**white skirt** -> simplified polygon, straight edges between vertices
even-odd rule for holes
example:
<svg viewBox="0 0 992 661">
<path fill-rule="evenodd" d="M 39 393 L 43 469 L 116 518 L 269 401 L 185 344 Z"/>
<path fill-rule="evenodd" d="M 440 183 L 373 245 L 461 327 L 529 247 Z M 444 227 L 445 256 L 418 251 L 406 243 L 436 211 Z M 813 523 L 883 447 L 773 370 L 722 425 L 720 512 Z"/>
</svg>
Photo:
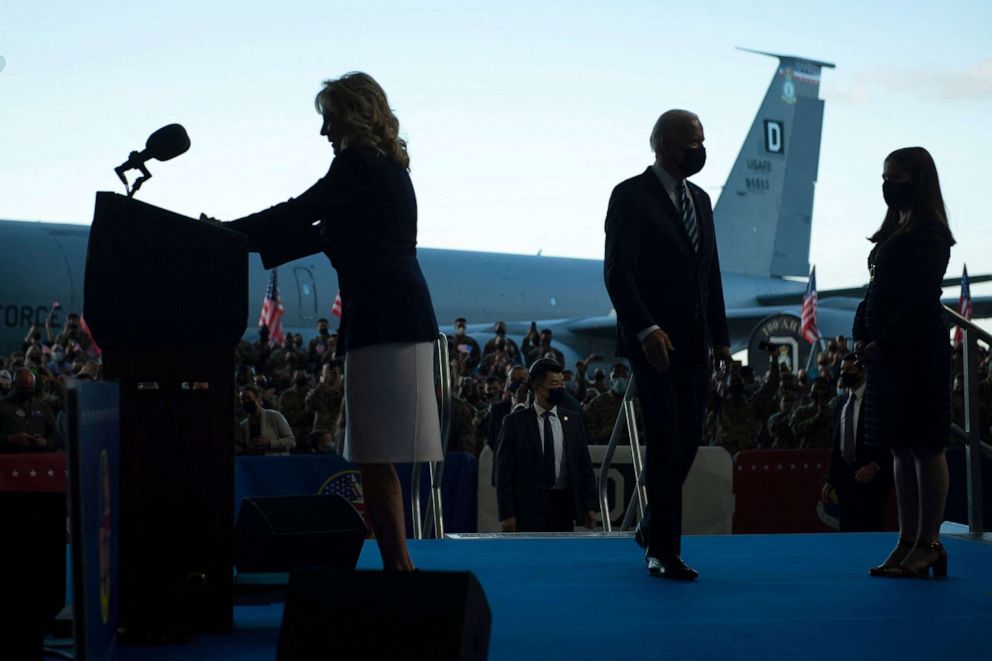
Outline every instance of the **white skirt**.
<svg viewBox="0 0 992 661">
<path fill-rule="evenodd" d="M 443 458 L 437 400 L 435 392 L 434 344 L 429 342 L 416 343 L 395 343 L 374 345 L 350 351 L 345 355 L 345 458 L 354 463 L 397 463 L 439 461 Z"/>
</svg>

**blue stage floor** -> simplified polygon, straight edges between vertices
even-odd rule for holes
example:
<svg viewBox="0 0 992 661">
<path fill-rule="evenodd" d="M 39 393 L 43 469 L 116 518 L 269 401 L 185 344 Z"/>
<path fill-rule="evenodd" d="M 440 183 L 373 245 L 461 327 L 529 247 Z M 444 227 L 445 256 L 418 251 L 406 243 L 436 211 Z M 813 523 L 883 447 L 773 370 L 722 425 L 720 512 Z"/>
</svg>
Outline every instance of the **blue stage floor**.
<svg viewBox="0 0 992 661">
<path fill-rule="evenodd" d="M 695 583 L 679 583 L 648 577 L 638 549 L 630 538 L 512 539 L 455 540 L 411 542 L 412 554 L 421 569 L 472 570 L 486 590 L 493 616 L 490 659 L 731 659 L 735 661 L 779 659 L 992 659 L 989 631 L 992 620 L 992 544 L 945 536 L 950 578 L 943 580 L 905 580 L 869 578 L 866 568 L 884 558 L 894 542 L 894 534 L 759 535 L 686 537 L 683 557 L 702 574 Z M 235 633 L 225 636 L 201 636 L 193 644 L 164 647 L 119 647 L 116 659 L 274 659 L 282 607 L 237 607 Z M 366 544 L 360 563 L 361 568 L 375 568 L 379 560 L 374 544 Z"/>
</svg>

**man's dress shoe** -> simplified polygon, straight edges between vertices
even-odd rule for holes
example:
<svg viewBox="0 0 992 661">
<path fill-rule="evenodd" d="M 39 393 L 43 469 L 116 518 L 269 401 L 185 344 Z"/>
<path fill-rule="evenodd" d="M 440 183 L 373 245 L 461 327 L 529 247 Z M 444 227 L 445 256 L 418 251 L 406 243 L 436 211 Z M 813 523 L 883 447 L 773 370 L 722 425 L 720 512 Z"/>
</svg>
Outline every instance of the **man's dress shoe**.
<svg viewBox="0 0 992 661">
<path fill-rule="evenodd" d="M 650 556 L 647 558 L 648 566 L 648 571 L 652 575 L 674 580 L 690 581 L 696 579 L 699 574 L 694 570 L 683 562 L 678 556 L 668 560 L 663 560 Z"/>
</svg>

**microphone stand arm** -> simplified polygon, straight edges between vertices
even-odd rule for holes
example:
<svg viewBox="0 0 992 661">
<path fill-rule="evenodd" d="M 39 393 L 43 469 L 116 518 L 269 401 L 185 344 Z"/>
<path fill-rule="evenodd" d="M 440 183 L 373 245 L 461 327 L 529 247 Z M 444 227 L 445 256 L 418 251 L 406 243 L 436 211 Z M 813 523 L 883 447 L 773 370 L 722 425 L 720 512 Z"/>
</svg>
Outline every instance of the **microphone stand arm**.
<svg viewBox="0 0 992 661">
<path fill-rule="evenodd" d="M 127 198 L 132 198 L 144 182 L 152 177 L 151 173 L 147 169 L 143 160 L 140 160 L 140 154 L 136 151 L 131 151 L 128 161 L 114 169 L 120 180 L 124 183 L 127 193 Z M 128 169 L 137 169 L 141 172 L 141 176 L 136 179 L 133 184 L 129 184 L 124 174 Z"/>
</svg>

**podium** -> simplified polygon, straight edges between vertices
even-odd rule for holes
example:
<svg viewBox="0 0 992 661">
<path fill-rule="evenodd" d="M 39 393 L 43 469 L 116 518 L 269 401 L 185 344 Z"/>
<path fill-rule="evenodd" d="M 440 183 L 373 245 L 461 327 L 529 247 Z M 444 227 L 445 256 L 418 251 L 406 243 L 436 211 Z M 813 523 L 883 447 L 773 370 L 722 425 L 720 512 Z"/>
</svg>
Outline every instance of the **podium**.
<svg viewBox="0 0 992 661">
<path fill-rule="evenodd" d="M 243 235 L 116 194 L 103 192 L 97 194 L 88 248 L 84 290 L 84 318 L 103 354 L 104 376 L 120 385 L 120 626 L 126 633 L 159 637 L 231 629 L 233 613 L 233 504 L 235 372 L 234 352 L 247 324 L 248 242 Z"/>
</svg>

